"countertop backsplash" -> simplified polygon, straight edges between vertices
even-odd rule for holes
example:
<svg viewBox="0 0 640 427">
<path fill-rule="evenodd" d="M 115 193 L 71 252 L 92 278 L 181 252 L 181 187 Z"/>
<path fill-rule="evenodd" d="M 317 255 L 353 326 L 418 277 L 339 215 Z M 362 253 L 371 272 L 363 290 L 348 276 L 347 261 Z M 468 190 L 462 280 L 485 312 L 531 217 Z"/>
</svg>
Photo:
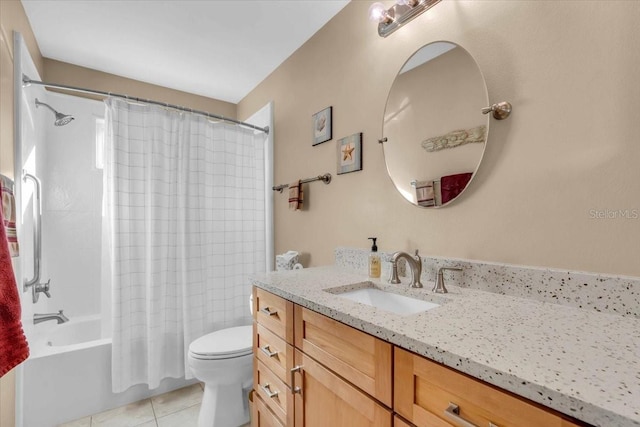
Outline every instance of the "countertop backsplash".
<svg viewBox="0 0 640 427">
<path fill-rule="evenodd" d="M 423 256 L 421 280 L 425 287 L 432 287 L 439 267 L 452 266 L 464 268 L 462 272 L 445 272 L 445 284 L 451 285 L 557 304 L 632 317 L 640 318 L 640 278 L 635 277 L 607 275 L 537 267 L 522 266 L 460 259 Z M 364 275 L 368 273 L 368 257 L 370 252 L 365 249 L 338 247 L 335 251 L 335 265 Z M 387 280 L 390 275 L 392 252 L 378 252 L 382 262 L 382 279 Z M 406 270 L 404 260 L 399 265 L 399 276 L 405 276 L 409 274 Z"/>
</svg>

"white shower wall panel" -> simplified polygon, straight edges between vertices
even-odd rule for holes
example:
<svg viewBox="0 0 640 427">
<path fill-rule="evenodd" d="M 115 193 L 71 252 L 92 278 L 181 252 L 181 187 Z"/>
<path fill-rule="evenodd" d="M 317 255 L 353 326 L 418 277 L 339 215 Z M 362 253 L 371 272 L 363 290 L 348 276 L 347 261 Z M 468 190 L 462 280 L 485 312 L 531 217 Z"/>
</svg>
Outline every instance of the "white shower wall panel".
<svg viewBox="0 0 640 427">
<path fill-rule="evenodd" d="M 43 115 L 46 124 L 44 158 L 40 163 L 43 197 L 43 280 L 51 279 L 51 299 L 49 305 L 57 310 L 62 309 L 69 318 L 101 313 L 101 269 L 102 171 L 96 167 L 96 119 L 104 118 L 104 106 L 102 102 L 89 100 L 77 97 L 52 93 L 47 96 L 47 102 L 58 111 L 75 116 L 75 120 L 65 126 L 54 126 L 51 112 L 43 108 L 38 108 L 38 114 Z"/>
</svg>

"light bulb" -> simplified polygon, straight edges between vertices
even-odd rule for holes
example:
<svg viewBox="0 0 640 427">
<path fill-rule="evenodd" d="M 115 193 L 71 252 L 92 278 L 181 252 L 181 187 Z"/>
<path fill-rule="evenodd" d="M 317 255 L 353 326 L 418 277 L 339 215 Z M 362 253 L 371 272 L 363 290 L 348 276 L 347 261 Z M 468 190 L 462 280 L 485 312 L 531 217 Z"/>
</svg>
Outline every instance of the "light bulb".
<svg viewBox="0 0 640 427">
<path fill-rule="evenodd" d="M 376 2 L 371 5 L 369 9 L 369 16 L 372 21 L 381 22 L 389 22 L 391 19 L 384 5 L 380 2 Z"/>
</svg>

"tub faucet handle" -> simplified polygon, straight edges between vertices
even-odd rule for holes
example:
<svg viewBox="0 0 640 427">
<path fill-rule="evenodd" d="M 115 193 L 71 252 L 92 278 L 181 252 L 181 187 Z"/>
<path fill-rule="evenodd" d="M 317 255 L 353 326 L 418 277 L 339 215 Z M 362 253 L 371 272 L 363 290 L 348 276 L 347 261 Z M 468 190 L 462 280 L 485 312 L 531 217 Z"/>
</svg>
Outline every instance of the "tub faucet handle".
<svg viewBox="0 0 640 427">
<path fill-rule="evenodd" d="M 42 288 L 41 292 L 45 294 L 48 298 L 51 298 L 51 295 L 49 291 L 50 289 L 50 278 L 46 283 L 42 284 Z"/>
<path fill-rule="evenodd" d="M 35 284 L 32 288 L 32 299 L 34 304 L 38 301 L 40 293 L 44 293 L 48 298 L 51 298 L 51 295 L 49 291 L 50 289 L 50 279 L 45 283 L 39 283 Z"/>
</svg>

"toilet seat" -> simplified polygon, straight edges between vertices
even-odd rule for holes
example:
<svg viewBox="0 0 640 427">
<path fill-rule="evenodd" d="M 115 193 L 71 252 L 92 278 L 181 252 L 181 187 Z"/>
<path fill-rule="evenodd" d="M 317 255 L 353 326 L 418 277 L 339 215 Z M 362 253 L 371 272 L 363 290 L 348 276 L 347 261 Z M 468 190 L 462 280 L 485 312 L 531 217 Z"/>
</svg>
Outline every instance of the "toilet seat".
<svg viewBox="0 0 640 427">
<path fill-rule="evenodd" d="M 204 360 L 214 360 L 235 358 L 250 355 L 253 349 L 252 341 L 253 337 L 252 328 L 251 324 L 246 326 L 234 327 L 216 331 L 205 335 L 193 341 L 189 347 L 189 355 L 195 359 Z"/>
</svg>

